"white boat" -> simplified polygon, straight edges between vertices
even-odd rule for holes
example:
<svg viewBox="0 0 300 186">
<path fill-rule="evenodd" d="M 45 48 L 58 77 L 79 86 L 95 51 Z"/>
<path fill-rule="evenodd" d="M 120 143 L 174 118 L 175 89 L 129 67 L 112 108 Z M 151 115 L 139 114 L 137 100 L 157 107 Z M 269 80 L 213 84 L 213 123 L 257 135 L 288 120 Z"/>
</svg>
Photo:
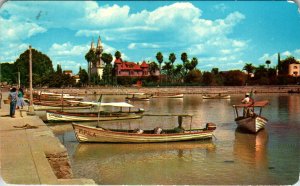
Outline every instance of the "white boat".
<svg viewBox="0 0 300 186">
<path fill-rule="evenodd" d="M 268 101 L 257 101 L 255 102 L 250 104 L 246 104 L 234 105 L 233 106 L 235 110 L 236 116 L 235 121 L 237 124 L 239 128 L 244 129 L 252 133 L 256 133 L 262 129 L 264 128 L 268 121 L 265 117 L 261 116 L 262 108 L 268 104 Z M 244 115 L 246 114 L 240 115 L 239 112 L 238 108 L 247 109 L 251 109 L 249 113 L 250 114 Z M 255 108 L 260 108 L 259 113 L 255 113 Z"/>
<path fill-rule="evenodd" d="M 90 105 L 95 105 L 99 106 L 99 111 L 97 112 L 73 112 L 53 111 L 46 111 L 47 122 L 48 121 L 52 122 L 55 121 L 65 122 L 72 121 L 105 121 L 116 120 L 133 119 L 137 119 L 142 117 L 144 115 L 134 113 L 130 110 L 134 106 L 125 102 L 114 102 L 106 103 L 94 102 L 90 102 Z M 100 111 L 100 107 L 118 107 L 120 108 L 120 112 L 106 112 L 102 115 Z M 123 112 L 122 109 L 124 107 L 129 109 L 128 112 Z M 140 109 L 136 112 L 143 113 L 143 109 Z"/>
<path fill-rule="evenodd" d="M 152 143 L 167 142 L 184 141 L 205 139 L 209 139 L 213 137 L 213 132 L 216 128 L 216 125 L 212 123 L 207 123 L 205 128 L 199 129 L 192 129 L 179 131 L 175 129 L 161 129 L 158 134 L 155 129 L 153 130 L 142 130 L 142 133 L 137 130 L 128 130 L 110 129 L 106 129 L 99 127 L 88 126 L 72 123 L 76 138 L 80 142 L 89 142 L 112 143 Z M 182 119 L 179 119 L 179 127 L 182 129 L 181 125 Z M 190 115 L 175 115 L 181 117 L 188 116 Z"/>
<path fill-rule="evenodd" d="M 144 93 L 129 93 L 127 97 L 125 97 L 125 100 L 132 101 L 150 101 L 151 95 L 148 95 Z"/>
<path fill-rule="evenodd" d="M 157 93 L 159 94 L 155 94 L 151 97 L 154 98 L 183 98 L 184 95 L 182 94 L 171 94 L 161 93 Z"/>
</svg>

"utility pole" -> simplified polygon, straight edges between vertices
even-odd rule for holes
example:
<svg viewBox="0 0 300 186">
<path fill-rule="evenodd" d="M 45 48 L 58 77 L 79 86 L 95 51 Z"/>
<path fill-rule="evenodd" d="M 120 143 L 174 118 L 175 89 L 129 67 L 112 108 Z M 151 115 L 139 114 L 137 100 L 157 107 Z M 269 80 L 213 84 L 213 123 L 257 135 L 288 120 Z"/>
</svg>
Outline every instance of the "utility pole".
<svg viewBox="0 0 300 186">
<path fill-rule="evenodd" d="M 27 114 L 34 115 L 33 99 L 33 95 L 32 80 L 32 55 L 31 44 L 29 47 L 29 78 L 30 94 L 30 104 L 28 108 L 28 112 L 30 112 Z"/>
</svg>

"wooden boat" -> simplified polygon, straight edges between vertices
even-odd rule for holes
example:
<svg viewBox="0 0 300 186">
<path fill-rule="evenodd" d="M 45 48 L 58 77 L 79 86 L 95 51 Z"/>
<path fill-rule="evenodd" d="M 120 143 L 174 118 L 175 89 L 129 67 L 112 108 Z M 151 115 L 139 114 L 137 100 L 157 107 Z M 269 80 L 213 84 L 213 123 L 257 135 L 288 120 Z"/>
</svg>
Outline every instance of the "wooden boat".
<svg viewBox="0 0 300 186">
<path fill-rule="evenodd" d="M 129 93 L 127 97 L 125 97 L 125 100 L 132 101 L 150 101 L 151 95 L 149 95 L 142 93 L 131 93 L 130 95 Z"/>
<path fill-rule="evenodd" d="M 67 105 L 62 106 L 60 105 L 56 106 L 52 105 L 53 106 L 49 105 L 48 106 L 46 105 L 35 105 L 34 103 L 33 108 L 34 106 L 34 110 L 40 111 L 45 110 L 74 110 L 85 109 L 89 109 L 92 107 L 90 106 L 65 106 Z"/>
<path fill-rule="evenodd" d="M 268 101 L 257 101 L 255 102 L 250 104 L 246 104 L 234 105 L 233 106 L 235 110 L 236 115 L 235 122 L 237 123 L 238 127 L 246 130 L 249 132 L 253 133 L 257 133 L 259 131 L 264 128 L 268 121 L 267 119 L 262 116 L 261 117 L 262 108 L 268 104 Z M 249 110 L 249 113 L 244 113 L 242 114 L 244 115 L 239 115 L 239 110 L 237 110 L 241 108 L 244 109 L 244 112 L 245 112 L 245 108 L 248 112 Z M 255 113 L 255 108 L 260 108 L 259 113 Z"/>
<path fill-rule="evenodd" d="M 223 95 L 219 94 L 217 95 L 204 95 L 203 94 L 202 99 L 230 99 L 230 95 Z"/>
<path fill-rule="evenodd" d="M 130 108 L 134 106 L 124 102 L 113 102 L 109 103 L 98 103 L 98 106 L 101 107 L 109 106 L 112 107 L 120 107 L 121 109 L 125 107 L 129 108 L 129 112 L 124 112 L 121 110 L 122 112 L 101 112 L 100 110 L 97 112 L 73 112 L 53 111 L 46 111 L 47 122 L 48 121 L 58 121 L 62 122 L 79 121 L 105 121 L 116 120 L 133 119 L 137 119 L 142 117 L 144 115 L 133 113 L 132 113 L 130 109 Z M 140 109 L 138 112 L 142 113 L 143 110 Z"/>
<path fill-rule="evenodd" d="M 112 143 L 152 143 L 167 142 L 184 141 L 205 139 L 209 139 L 213 137 L 213 132 L 216 128 L 216 125 L 212 123 L 207 123 L 205 128 L 201 129 L 192 129 L 179 131 L 175 129 L 167 129 L 161 130 L 161 133 L 156 133 L 157 129 L 151 130 L 144 130 L 141 134 L 140 130 L 129 130 L 111 129 L 107 129 L 99 127 L 95 127 L 82 125 L 73 123 L 74 132 L 76 137 L 79 142 L 89 142 Z M 179 115 L 174 115 L 181 119 L 178 119 L 179 123 L 179 128 L 183 128 L 181 126 L 182 122 L 182 117 L 187 117 L 192 115 Z M 151 115 L 154 116 L 167 116 L 165 115 Z"/>
<path fill-rule="evenodd" d="M 163 93 L 160 93 L 152 95 L 152 98 L 183 98 L 184 95 L 182 94 L 169 94 Z"/>
</svg>

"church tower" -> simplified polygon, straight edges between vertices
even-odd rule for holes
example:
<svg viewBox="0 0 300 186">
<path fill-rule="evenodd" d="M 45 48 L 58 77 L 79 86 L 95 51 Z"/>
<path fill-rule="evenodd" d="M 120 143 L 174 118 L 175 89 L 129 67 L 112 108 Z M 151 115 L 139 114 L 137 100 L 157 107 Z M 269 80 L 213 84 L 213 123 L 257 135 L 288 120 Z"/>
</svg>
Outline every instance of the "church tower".
<svg viewBox="0 0 300 186">
<path fill-rule="evenodd" d="M 103 51 L 103 47 L 102 45 L 100 35 L 98 38 L 97 46 L 95 49 L 94 46 L 93 40 L 91 44 L 91 49 L 94 51 L 97 56 L 97 57 L 99 60 L 92 63 L 91 66 L 91 74 L 94 75 L 98 75 L 102 80 L 103 70 L 105 66 L 105 65 L 102 59 L 101 58 Z"/>
</svg>

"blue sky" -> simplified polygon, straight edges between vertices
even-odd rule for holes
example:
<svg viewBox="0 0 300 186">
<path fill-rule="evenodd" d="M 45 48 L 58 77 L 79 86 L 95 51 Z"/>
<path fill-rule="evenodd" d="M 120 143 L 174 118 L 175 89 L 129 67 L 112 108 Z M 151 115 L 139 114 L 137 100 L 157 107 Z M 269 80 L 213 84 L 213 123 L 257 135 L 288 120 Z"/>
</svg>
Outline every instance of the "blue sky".
<svg viewBox="0 0 300 186">
<path fill-rule="evenodd" d="M 96 42 L 100 34 L 104 47 L 104 51 L 113 54 L 118 50 L 122 53 L 122 58 L 129 61 L 139 62 L 144 60 L 153 61 L 157 52 L 161 51 L 166 62 L 170 53 L 174 52 L 177 57 L 176 63 L 181 63 L 180 56 L 182 52 L 187 52 L 189 58 L 197 57 L 199 62 L 197 67 L 201 70 L 209 71 L 215 67 L 221 70 L 242 69 L 246 62 L 256 65 L 264 64 L 267 59 L 272 61 L 271 66 L 277 64 L 277 52 L 280 52 L 283 58 L 290 55 L 300 59 L 300 15 L 297 5 L 284 1 L 201 1 L 184 1 L 180 2 L 172 1 L 115 1 L 53 1 L 8 1 L 0 8 L 0 62 L 13 62 L 30 45 L 48 55 L 52 60 L 54 67 L 61 63 L 63 70 L 70 69 L 77 73 L 80 66 L 86 69 L 87 63 L 84 58 L 89 49 L 92 38 Z"/>
</svg>

